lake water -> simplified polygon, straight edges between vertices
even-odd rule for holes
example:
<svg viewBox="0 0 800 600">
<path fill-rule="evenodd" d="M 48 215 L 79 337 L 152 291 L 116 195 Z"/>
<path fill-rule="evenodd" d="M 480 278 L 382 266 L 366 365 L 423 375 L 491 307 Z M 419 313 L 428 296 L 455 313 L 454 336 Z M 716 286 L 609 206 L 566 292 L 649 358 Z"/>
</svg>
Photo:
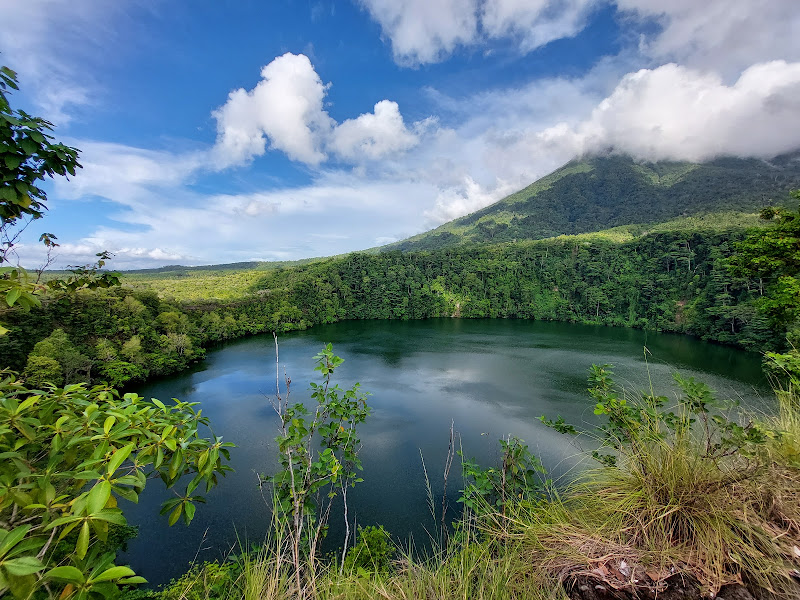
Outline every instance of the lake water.
<svg viewBox="0 0 800 600">
<path fill-rule="evenodd" d="M 427 494 L 420 453 L 424 458 L 433 492 L 441 504 L 444 466 L 452 420 L 465 455 L 487 465 L 496 463 L 499 453 L 498 438 L 511 434 L 523 439 L 556 479 L 566 480 L 580 467 L 581 455 L 570 439 L 542 426 L 537 417 L 563 415 L 571 424 L 593 424 L 593 403 L 586 392 L 586 373 L 591 364 L 613 363 L 617 381 L 634 390 L 648 387 L 648 374 L 657 393 L 673 394 L 672 373 L 677 370 L 704 380 L 722 397 L 741 399 L 742 403 L 759 409 L 769 405 L 770 395 L 761 373 L 759 355 L 710 344 L 684 336 L 572 324 L 506 320 L 433 319 L 424 321 L 353 321 L 318 327 L 280 337 L 280 365 L 292 379 L 292 400 L 309 405 L 309 382 L 319 380 L 312 357 L 329 341 L 345 361 L 333 378 L 345 390 L 358 381 L 370 395 L 372 414 L 360 429 L 364 481 L 349 491 L 349 503 L 358 525 L 383 524 L 398 541 L 424 547 L 434 524 L 427 505 Z M 198 369 L 142 386 L 138 392 L 145 397 L 199 402 L 215 433 L 236 444 L 230 465 L 235 469 L 208 496 L 208 504 L 199 505 L 192 525 L 167 527 L 166 518 L 158 515 L 159 504 L 169 496 L 158 480 L 150 482 L 138 506 L 122 501 L 130 523 L 139 526 L 139 535 L 120 559 L 155 585 L 185 573 L 191 561 L 221 558 L 239 541 L 263 541 L 270 519 L 269 509 L 258 487 L 257 473 L 275 473 L 277 466 L 275 438 L 279 422 L 269 402 L 275 391 L 275 354 L 272 336 L 259 336 L 235 341 L 210 351 Z M 455 458 L 447 489 L 452 516 L 459 508 L 455 501 L 462 486 L 459 463 Z M 341 514 L 332 515 L 329 542 L 335 546 L 342 537 Z"/>
</svg>

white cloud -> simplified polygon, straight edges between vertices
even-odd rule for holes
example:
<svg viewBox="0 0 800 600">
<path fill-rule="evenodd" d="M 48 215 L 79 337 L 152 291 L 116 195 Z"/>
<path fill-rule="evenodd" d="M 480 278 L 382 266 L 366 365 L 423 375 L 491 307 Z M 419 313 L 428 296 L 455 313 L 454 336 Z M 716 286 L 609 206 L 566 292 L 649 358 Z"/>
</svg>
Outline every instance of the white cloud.
<svg viewBox="0 0 800 600">
<path fill-rule="evenodd" d="M 176 187 L 185 183 L 189 177 L 207 162 L 203 152 L 182 154 L 144 149 L 118 144 L 85 140 L 68 141 L 80 148 L 80 161 L 83 166 L 71 179 L 58 178 L 53 181 L 60 197 L 74 199 L 89 196 L 100 196 L 122 204 L 129 204 L 152 188 Z"/>
<path fill-rule="evenodd" d="M 18 71 L 22 90 L 31 96 L 40 109 L 40 115 L 61 126 L 70 122 L 74 107 L 95 103 L 102 86 L 90 76 L 92 65 L 97 65 L 100 56 L 106 61 L 112 56 L 118 31 L 125 27 L 118 23 L 128 18 L 130 1 L 107 2 L 103 0 L 74 0 L 70 2 L 55 0 L 0 0 L 0 12 L 3 24 L 0 28 L 0 62 Z"/>
<path fill-rule="evenodd" d="M 366 113 L 337 125 L 324 109 L 323 104 L 327 88 L 306 56 L 288 53 L 275 59 L 261 70 L 262 80 L 251 90 L 238 89 L 230 93 L 227 102 L 212 114 L 217 120 L 218 136 L 212 158 L 219 169 L 244 163 L 265 153 L 267 138 L 271 149 L 283 151 L 290 158 L 316 167 L 328 158 L 327 151 L 332 151 L 344 160 L 356 163 L 366 160 L 374 160 L 405 151 L 416 144 L 417 136 L 407 129 L 396 102 L 382 100 L 376 104 L 373 113 Z"/>
<path fill-rule="evenodd" d="M 321 147 L 321 139 L 325 137 L 332 126 L 332 121 L 322 107 L 326 88 L 307 56 L 286 53 L 265 66 L 261 73 L 262 79 L 253 90 L 238 89 L 230 93 L 227 102 L 214 113 L 217 123 L 218 136 L 216 150 L 218 164 L 222 167 L 243 163 L 265 152 L 266 138 L 270 140 L 270 147 L 284 152 L 292 159 L 316 166 L 326 158 Z"/>
<path fill-rule="evenodd" d="M 481 11 L 481 21 L 484 31 L 492 38 L 511 37 L 517 39 L 521 51 L 526 52 L 537 48 L 557 39 L 574 36 L 585 27 L 589 11 L 595 6 L 600 4 L 600 0 L 496 0 L 484 2 Z"/>
<path fill-rule="evenodd" d="M 382 100 L 375 105 L 373 113 L 363 114 L 357 118 L 347 120 L 337 126 L 333 132 L 329 146 L 331 150 L 346 160 L 356 161 L 363 157 L 374 160 L 409 149 L 418 142 L 418 138 L 406 128 L 397 103 L 387 100 Z"/>
<path fill-rule="evenodd" d="M 377 231 L 398 240 L 419 228 L 419 217 L 436 196 L 437 188 L 429 183 L 367 178 L 340 171 L 320 171 L 310 185 L 244 194 L 201 194 L 190 190 L 186 185 L 201 159 L 114 145 L 90 144 L 76 140 L 74 144 L 88 148 L 92 158 L 89 171 L 67 181 L 59 179 L 51 208 L 51 223 L 57 223 L 61 212 L 69 209 L 65 199 L 99 196 L 110 200 L 123 209 L 108 215 L 112 223 L 99 226 L 83 237 L 71 236 L 58 227 L 54 229 L 62 245 L 57 250 L 59 266 L 94 262 L 97 251 L 106 250 L 116 254 L 110 268 L 122 269 L 171 264 L 209 264 L 250 260 L 253 256 L 273 260 L 332 255 L 374 246 Z M 30 236 L 18 249 L 24 265 L 35 267 L 43 261 L 44 249 Z M 119 167 L 116 179 L 110 176 Z"/>
<path fill-rule="evenodd" d="M 658 33 L 642 40 L 642 51 L 657 60 L 676 61 L 687 66 L 717 71 L 727 78 L 735 79 L 741 71 L 756 63 L 780 59 L 792 61 L 800 60 L 800 45 L 795 40 L 800 27 L 800 12 L 797 0 L 770 0 L 766 1 L 738 0 L 616 0 L 618 7 L 631 15 L 646 19 L 656 19 L 663 28 Z"/>
<path fill-rule="evenodd" d="M 721 155 L 768 158 L 800 147 L 800 63 L 772 62 L 753 66 L 728 86 L 719 75 L 671 64 L 627 74 L 607 94 L 600 94 L 595 72 L 577 80 L 540 80 L 520 88 L 485 92 L 458 100 L 437 96 L 459 124 L 425 137 L 413 155 L 397 166 L 399 176 L 413 177 L 439 186 L 435 204 L 424 212 L 428 225 L 436 225 L 481 208 L 543 176 L 578 155 L 614 149 L 644 160 L 705 160 Z"/>
<path fill-rule="evenodd" d="M 488 190 L 467 175 L 461 185 L 448 188 L 438 194 L 433 208 L 426 210 L 423 214 L 431 224 L 437 225 L 475 211 L 499 200 L 504 196 L 516 190 L 507 186 L 495 186 L 494 189 Z"/>
<path fill-rule="evenodd" d="M 441 61 L 458 46 L 472 44 L 477 35 L 477 20 L 478 0 L 360 0 L 362 4 L 380 25 L 385 36 L 390 39 L 395 60 L 402 64 L 414 65 Z"/>
<path fill-rule="evenodd" d="M 768 158 L 800 147 L 800 63 L 773 62 L 751 66 L 732 86 L 725 85 L 719 76 L 669 64 L 651 70 L 645 69 L 625 76 L 611 95 L 600 103 L 589 118 L 576 127 L 560 124 L 547 129 L 536 136 L 537 143 L 560 146 L 578 154 L 602 150 L 609 147 L 645 160 L 670 159 L 700 161 L 724 154 Z"/>
<path fill-rule="evenodd" d="M 753 64 L 777 59 L 800 60 L 800 44 L 791 43 L 800 27 L 800 11 L 795 0 L 771 0 L 758 2 L 750 0 L 563 0 L 360 0 L 391 43 L 396 63 L 413 66 L 442 61 L 460 47 L 485 46 L 490 40 L 511 39 L 521 52 L 527 53 L 552 41 L 575 36 L 584 28 L 592 11 L 603 6 L 616 6 L 623 14 L 623 27 L 656 21 L 659 29 L 645 28 L 639 46 L 643 56 L 655 61 L 676 61 L 688 66 L 717 71 L 727 78 L 736 78 L 742 70 Z"/>
<path fill-rule="evenodd" d="M 485 43 L 486 39 L 511 37 L 517 41 L 521 51 L 527 52 L 556 39 L 573 36 L 584 28 L 589 10 L 602 0 L 361 0 L 362 4 L 381 26 L 384 35 L 390 40 L 394 57 L 399 64 L 411 66 L 442 61 L 459 47 L 468 47 Z"/>
</svg>

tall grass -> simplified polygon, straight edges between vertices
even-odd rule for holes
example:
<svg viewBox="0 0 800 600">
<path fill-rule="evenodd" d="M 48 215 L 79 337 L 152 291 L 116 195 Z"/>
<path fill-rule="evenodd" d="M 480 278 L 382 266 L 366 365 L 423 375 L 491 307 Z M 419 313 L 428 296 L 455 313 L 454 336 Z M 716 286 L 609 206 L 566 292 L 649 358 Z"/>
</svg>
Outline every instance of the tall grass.
<svg viewBox="0 0 800 600">
<path fill-rule="evenodd" d="M 694 427 L 666 427 L 665 413 L 647 404 L 651 397 L 625 398 L 630 403 L 642 402 L 642 417 L 627 431 L 628 439 L 617 447 L 617 465 L 590 471 L 559 496 L 511 519 L 513 535 L 523 541 L 529 562 L 535 562 L 563 582 L 586 576 L 630 593 L 657 593 L 679 574 L 700 591 L 712 597 L 725 585 L 743 583 L 768 598 L 800 598 L 796 577 L 800 552 L 800 474 L 797 451 L 800 446 L 800 412 L 796 393 L 777 393 L 782 407 L 776 417 L 766 419 L 761 429 L 770 435 L 740 448 L 726 439 L 725 419 L 704 419 Z M 677 422 L 689 423 L 684 405 L 677 406 Z M 719 443 L 723 449 L 709 452 Z M 725 451 L 727 443 L 737 451 Z"/>
</svg>

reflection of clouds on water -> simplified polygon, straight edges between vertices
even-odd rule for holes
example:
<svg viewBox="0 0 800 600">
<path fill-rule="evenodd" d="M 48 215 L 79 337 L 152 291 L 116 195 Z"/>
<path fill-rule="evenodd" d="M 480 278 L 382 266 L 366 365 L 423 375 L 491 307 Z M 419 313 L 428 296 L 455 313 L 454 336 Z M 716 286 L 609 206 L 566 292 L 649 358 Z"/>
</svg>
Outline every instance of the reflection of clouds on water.
<svg viewBox="0 0 800 600">
<path fill-rule="evenodd" d="M 411 423 L 400 423 L 392 428 L 383 428 L 379 431 L 371 432 L 360 434 L 360 438 L 362 442 L 362 450 L 365 456 L 368 455 L 370 461 L 374 461 L 378 457 L 387 457 L 391 455 L 401 443 L 404 439 L 404 430 L 410 427 Z"/>
<path fill-rule="evenodd" d="M 434 495 L 441 500 L 443 473 L 451 421 L 455 421 L 456 446 L 484 465 L 496 465 L 501 457 L 497 440 L 510 434 L 523 439 L 559 482 L 568 480 L 577 472 L 580 456 L 571 436 L 563 436 L 539 423 L 539 416 L 563 417 L 569 422 L 588 428 L 597 422 L 592 398 L 586 392 L 590 364 L 614 363 L 615 379 L 631 390 L 647 389 L 648 379 L 642 349 L 645 338 L 654 355 L 650 361 L 650 376 L 657 392 L 673 397 L 672 364 L 678 364 L 682 373 L 706 382 L 723 397 L 732 391 L 744 393 L 747 402 L 759 401 L 750 388 L 760 372 L 760 357 L 682 338 L 620 329 L 522 321 L 474 321 L 444 319 L 415 322 L 343 322 L 281 337 L 279 372 L 282 392 L 284 372 L 292 378 L 291 402 L 302 402 L 312 411 L 308 382 L 320 380 L 312 359 L 324 342 L 333 341 L 334 351 L 346 360 L 333 377 L 343 390 L 360 380 L 373 412 L 359 430 L 364 481 L 351 490 L 351 508 L 361 524 L 382 523 L 398 538 L 405 540 L 413 533 L 417 546 L 425 543 L 424 523 L 430 523 L 420 454 L 422 450 Z M 142 526 L 141 537 L 133 542 L 128 557 L 135 569 L 156 584 L 184 571 L 181 567 L 193 558 L 207 526 L 211 526 L 205 546 L 214 546 L 200 557 L 215 559 L 239 531 L 254 539 L 265 532 L 270 520 L 254 473 L 275 473 L 279 466 L 274 439 L 278 433 L 278 419 L 269 403 L 275 392 L 275 353 L 271 335 L 234 341 L 209 351 L 204 368 L 145 386 L 141 395 L 199 401 L 216 434 L 239 445 L 232 453 L 233 472 L 212 493 L 208 505 L 200 506 L 191 527 L 165 535 L 166 521 L 153 519 L 162 498 L 154 485 L 130 511 L 130 522 Z M 447 493 L 455 495 L 462 485 L 458 457 L 454 459 Z M 330 537 L 339 541 L 340 516 L 332 521 Z"/>
</svg>

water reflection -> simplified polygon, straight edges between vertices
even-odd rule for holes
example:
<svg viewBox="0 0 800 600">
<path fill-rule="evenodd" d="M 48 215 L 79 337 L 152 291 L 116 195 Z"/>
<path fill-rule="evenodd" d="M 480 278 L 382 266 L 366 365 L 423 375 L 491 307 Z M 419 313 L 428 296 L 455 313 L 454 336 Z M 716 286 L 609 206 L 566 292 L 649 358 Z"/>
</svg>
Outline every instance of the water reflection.
<svg viewBox="0 0 800 600">
<path fill-rule="evenodd" d="M 441 502 L 443 472 L 450 424 L 453 419 L 465 454 L 487 464 L 498 457 L 497 439 L 510 433 L 523 438 L 555 477 L 566 476 L 579 460 L 578 450 L 567 439 L 541 425 L 537 417 L 561 415 L 575 424 L 594 422 L 593 403 L 586 393 L 586 372 L 591 363 L 614 363 L 617 380 L 637 389 L 648 386 L 648 375 L 658 393 L 672 394 L 672 373 L 677 369 L 703 379 L 723 396 L 739 396 L 755 405 L 766 390 L 760 371 L 760 356 L 677 336 L 603 327 L 521 321 L 440 319 L 414 322 L 346 322 L 282 336 L 280 348 L 281 378 L 284 367 L 292 380 L 292 401 L 307 401 L 309 382 L 318 379 L 312 358 L 325 342 L 333 342 L 336 353 L 346 359 L 335 378 L 343 389 L 359 381 L 372 395 L 368 401 L 374 410 L 361 431 L 364 482 L 350 492 L 351 509 L 360 525 L 380 523 L 402 541 L 413 535 L 417 546 L 423 545 L 433 524 L 428 509 L 420 453 L 424 456 L 434 493 Z M 268 507 L 258 488 L 256 474 L 277 470 L 276 448 L 277 418 L 268 401 L 275 390 L 275 357 L 272 336 L 260 336 L 230 343 L 209 352 L 204 365 L 195 371 L 157 381 L 139 390 L 143 396 L 200 402 L 204 414 L 211 418 L 215 433 L 239 445 L 231 454 L 235 470 L 209 496 L 209 504 L 200 506 L 192 526 L 167 529 L 165 519 L 157 516 L 159 503 L 169 496 L 153 482 L 139 505 L 124 506 L 141 535 L 131 543 L 127 558 L 132 566 L 155 584 L 186 571 L 189 561 L 219 558 L 240 539 L 262 540 L 269 522 Z M 453 502 L 462 484 L 455 464 L 447 493 Z M 342 529 L 339 517 L 331 522 L 330 544 L 337 545 Z M 652 352 L 645 364 L 644 345 Z"/>
</svg>

